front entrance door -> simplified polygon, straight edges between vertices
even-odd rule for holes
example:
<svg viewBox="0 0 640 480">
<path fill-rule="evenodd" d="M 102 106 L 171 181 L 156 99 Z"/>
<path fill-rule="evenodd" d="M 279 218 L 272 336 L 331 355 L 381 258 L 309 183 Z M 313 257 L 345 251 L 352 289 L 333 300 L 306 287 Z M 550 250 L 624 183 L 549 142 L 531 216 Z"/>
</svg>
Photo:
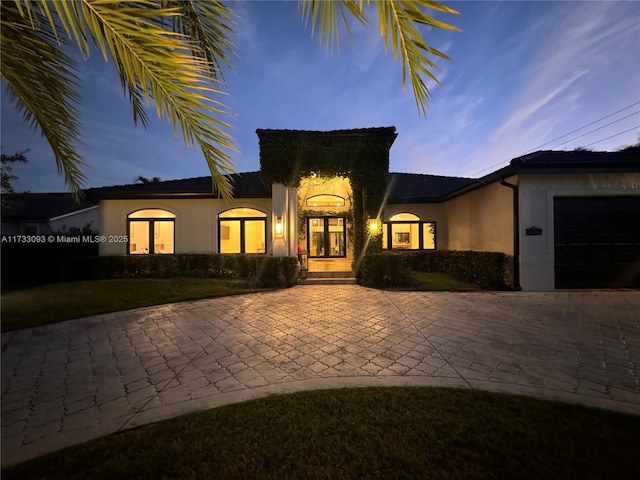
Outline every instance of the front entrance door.
<svg viewBox="0 0 640 480">
<path fill-rule="evenodd" d="M 307 225 L 307 249 L 310 258 L 327 257 L 346 257 L 346 222 L 344 217 L 309 217 Z"/>
</svg>

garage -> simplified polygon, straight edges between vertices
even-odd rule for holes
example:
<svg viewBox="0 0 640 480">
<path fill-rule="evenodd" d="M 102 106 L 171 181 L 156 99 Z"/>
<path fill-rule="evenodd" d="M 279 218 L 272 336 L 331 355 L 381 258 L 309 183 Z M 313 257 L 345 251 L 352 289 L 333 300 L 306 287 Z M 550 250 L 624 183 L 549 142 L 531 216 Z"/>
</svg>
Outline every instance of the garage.
<svg viewBox="0 0 640 480">
<path fill-rule="evenodd" d="M 555 288 L 561 289 L 582 288 L 640 288 L 640 196 L 591 196 L 589 197 L 554 197 L 554 242 L 555 264 Z"/>
</svg>

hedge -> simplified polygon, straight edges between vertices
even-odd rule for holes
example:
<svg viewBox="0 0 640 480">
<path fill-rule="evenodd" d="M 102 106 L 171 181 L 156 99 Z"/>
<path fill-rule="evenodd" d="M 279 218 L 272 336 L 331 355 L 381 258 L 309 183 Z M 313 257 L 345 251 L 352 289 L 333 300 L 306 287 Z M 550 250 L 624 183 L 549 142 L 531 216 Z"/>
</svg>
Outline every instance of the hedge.
<svg viewBox="0 0 640 480">
<path fill-rule="evenodd" d="M 365 286 L 375 287 L 398 286 L 409 286 L 416 283 L 411 271 L 434 272 L 446 273 L 459 280 L 471 283 L 485 289 L 502 289 L 509 288 L 505 281 L 507 265 L 507 257 L 504 253 L 496 252 L 454 251 L 420 251 L 416 252 L 386 252 L 379 254 L 369 254 L 364 257 L 357 273 L 358 283 Z"/>
<path fill-rule="evenodd" d="M 288 286 L 296 283 L 298 264 L 296 258 L 254 254 L 176 254 L 170 255 L 86 256 L 70 255 L 57 256 L 36 264 L 36 268 L 29 269 L 29 278 L 23 275 L 18 278 L 12 275 L 16 270 L 3 269 L 3 282 L 30 285 L 49 283 L 89 280 L 125 278 L 165 278 L 186 277 L 227 279 L 258 286 Z M 26 268 L 22 257 L 22 269 Z"/>
</svg>

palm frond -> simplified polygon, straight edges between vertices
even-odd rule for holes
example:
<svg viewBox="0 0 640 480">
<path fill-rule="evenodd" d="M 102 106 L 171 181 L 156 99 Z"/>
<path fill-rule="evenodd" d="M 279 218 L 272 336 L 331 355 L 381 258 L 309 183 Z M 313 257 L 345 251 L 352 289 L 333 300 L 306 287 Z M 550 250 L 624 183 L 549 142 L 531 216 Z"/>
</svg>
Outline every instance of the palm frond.
<svg viewBox="0 0 640 480">
<path fill-rule="evenodd" d="M 149 119 L 145 107 L 144 95 L 138 85 L 132 85 L 126 81 L 126 79 L 122 72 L 123 68 L 122 65 L 117 65 L 117 69 L 121 81 L 121 85 L 124 93 L 128 95 L 131 104 L 134 126 L 139 120 L 146 129 L 149 124 Z"/>
<path fill-rule="evenodd" d="M 417 107 L 420 114 L 425 114 L 430 92 L 423 77 L 431 78 L 436 84 L 440 83 L 434 73 L 440 69 L 436 63 L 429 58 L 427 54 L 445 59 L 451 60 L 445 53 L 427 45 L 417 25 L 424 25 L 435 28 L 458 31 L 458 28 L 436 19 L 424 12 L 428 9 L 456 15 L 457 11 L 438 2 L 422 0 L 380 0 L 375 2 L 378 9 L 380 33 L 383 38 L 386 51 L 391 43 L 396 60 L 400 55 L 402 64 L 402 89 L 404 90 L 407 79 L 407 72 L 412 85 Z M 303 17 L 306 23 L 312 22 L 312 35 L 317 25 L 321 40 L 324 40 L 327 51 L 339 42 L 340 17 L 349 30 L 347 12 L 366 25 L 369 19 L 364 11 L 364 0 L 323 1 L 319 0 L 299 0 Z M 367 5 L 373 2 L 366 0 Z"/>
<path fill-rule="evenodd" d="M 212 80 L 217 83 L 224 81 L 223 66 L 232 67 L 228 54 L 233 51 L 234 46 L 231 40 L 232 26 L 235 22 L 235 14 L 228 6 L 217 0 L 204 2 L 205 1 L 163 0 L 162 4 L 164 8 L 177 8 L 180 14 L 173 17 L 173 30 L 189 38 L 195 46 L 192 50 L 192 55 L 208 61 L 208 72 Z"/>
<path fill-rule="evenodd" d="M 435 73 L 440 67 L 427 57 L 427 53 L 447 60 L 451 60 L 446 54 L 428 45 L 424 40 L 416 24 L 420 24 L 447 30 L 459 31 L 458 28 L 427 15 L 422 9 L 428 8 L 449 13 L 457 13 L 456 11 L 437 2 L 426 1 L 404 0 L 389 1 L 382 0 L 377 3 L 380 22 L 380 29 L 386 49 L 391 44 L 396 59 L 400 56 L 402 64 L 402 87 L 404 91 L 408 71 L 419 113 L 426 115 L 426 107 L 430 96 L 430 92 L 423 78 L 424 75 L 440 85 Z"/>
<path fill-rule="evenodd" d="M 85 164 L 76 147 L 80 142 L 79 113 L 75 105 L 79 102 L 78 87 L 74 61 L 63 52 L 54 32 L 49 28 L 46 16 L 34 10 L 27 11 L 18 4 L 11 2 L 0 2 L 0 49 L 3 53 L 0 57 L 2 77 L 6 80 L 8 93 L 27 124 L 32 128 L 40 130 L 49 143 L 54 154 L 58 171 L 63 173 L 65 181 L 78 200 L 82 195 L 82 185 L 85 178 L 81 171 Z"/>
<path fill-rule="evenodd" d="M 147 101 L 153 99 L 159 117 L 168 119 L 173 126 L 175 135 L 180 130 L 187 146 L 192 147 L 199 144 L 211 171 L 212 177 L 222 197 L 229 200 L 232 192 L 222 172 L 232 170 L 231 160 L 226 150 L 236 150 L 233 141 L 226 131 L 231 126 L 219 117 L 229 115 L 225 107 L 212 96 L 224 93 L 208 84 L 209 62 L 204 58 L 192 55 L 195 45 L 189 42 L 187 37 L 175 32 L 168 31 L 154 24 L 152 18 L 179 16 L 179 12 L 172 8 L 165 9 L 157 8 L 152 11 L 135 6 L 130 7 L 117 2 L 105 1 L 98 3 L 83 2 L 83 8 L 88 30 L 98 43 L 106 48 L 117 63 L 122 66 L 121 75 L 127 83 L 142 91 Z"/>
<path fill-rule="evenodd" d="M 318 26 L 320 42 L 324 42 L 327 52 L 335 46 L 339 48 L 339 38 L 340 18 L 351 38 L 352 35 L 347 14 L 349 14 L 358 20 L 361 24 L 367 24 L 367 17 L 363 11 L 362 6 L 362 2 L 359 3 L 354 0 L 333 1 L 315 0 L 300 0 L 299 3 L 306 25 L 311 21 L 312 31 L 312 36 L 315 32 L 316 25 Z"/>
<path fill-rule="evenodd" d="M 53 38 L 60 38 L 63 30 L 79 47 L 85 57 L 89 56 L 92 43 L 97 45 L 106 60 L 113 59 L 125 90 L 129 93 L 135 120 L 146 124 L 147 119 L 143 103 L 154 101 L 158 117 L 169 120 L 176 136 L 179 130 L 188 147 L 200 146 L 211 171 L 212 177 L 221 196 L 228 201 L 231 197 L 231 188 L 223 172 L 233 170 L 229 152 L 235 150 L 235 144 L 226 130 L 231 127 L 223 118 L 229 115 L 227 108 L 214 97 L 223 93 L 209 81 L 216 78 L 221 63 L 229 62 L 223 51 L 231 45 L 225 40 L 216 46 L 217 39 L 204 39 L 214 31 L 224 36 L 230 31 L 224 21 L 229 9 L 218 4 L 202 6 L 197 2 L 189 7 L 178 1 L 146 0 L 125 3 L 118 0 L 84 0 L 72 2 L 57 2 L 37 1 L 39 12 L 29 0 L 16 0 L 16 9 L 26 25 L 37 14 L 38 31 L 46 24 Z M 202 11 L 204 16 L 192 25 L 193 15 Z M 162 28 L 164 24 L 174 25 L 175 29 Z M 183 12 L 191 12 L 189 18 L 181 17 Z M 17 78 L 23 73 L 17 68 Z M 196 35 L 193 41 L 187 34 Z M 69 150 L 68 158 L 75 158 Z M 175 5 L 163 7 L 163 3 Z"/>
</svg>

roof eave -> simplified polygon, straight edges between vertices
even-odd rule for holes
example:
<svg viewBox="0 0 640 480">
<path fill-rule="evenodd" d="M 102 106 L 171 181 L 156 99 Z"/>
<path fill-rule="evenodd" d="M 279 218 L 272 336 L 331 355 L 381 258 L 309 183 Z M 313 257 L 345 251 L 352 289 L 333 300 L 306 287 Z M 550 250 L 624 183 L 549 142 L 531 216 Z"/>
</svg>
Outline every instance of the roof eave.
<svg viewBox="0 0 640 480">
<path fill-rule="evenodd" d="M 516 169 L 513 166 L 509 165 L 498 170 L 478 179 L 472 183 L 468 184 L 443 196 L 442 201 L 450 200 L 458 196 L 483 187 L 500 180 L 514 175 L 518 173 Z"/>
</svg>

